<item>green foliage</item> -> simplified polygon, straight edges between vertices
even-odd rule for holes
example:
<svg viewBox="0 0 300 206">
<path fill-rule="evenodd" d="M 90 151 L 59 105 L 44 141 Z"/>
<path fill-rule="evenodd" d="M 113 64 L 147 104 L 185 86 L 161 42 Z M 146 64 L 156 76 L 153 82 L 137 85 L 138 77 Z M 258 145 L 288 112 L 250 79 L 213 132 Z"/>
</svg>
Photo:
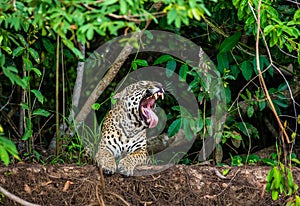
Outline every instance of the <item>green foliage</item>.
<svg viewBox="0 0 300 206">
<path fill-rule="evenodd" d="M 203 0 L 193 0 L 187 1 L 181 0 L 177 1 L 173 0 L 164 0 L 166 1 L 162 1 L 167 5 L 164 9 L 164 12 L 167 12 L 167 21 L 169 25 L 174 23 L 177 28 L 181 28 L 183 22 L 185 25 L 189 25 L 190 22 L 189 19 L 195 19 L 199 21 L 202 18 L 206 15 L 210 16 L 210 12 L 207 9 Z M 213 0 L 211 0 L 215 2 L 217 1 Z"/>
<path fill-rule="evenodd" d="M 299 53 L 300 47 L 299 41 L 300 32 L 299 28 L 300 22 L 300 9 L 296 7 L 287 7 L 279 3 L 275 3 L 271 0 L 263 0 L 261 7 L 261 27 L 266 37 L 270 47 L 278 46 L 278 47 L 287 49 L 289 52 L 293 52 L 298 53 L 298 61 L 300 64 L 300 57 Z M 238 12 L 237 13 L 238 19 L 245 22 L 244 28 L 247 33 L 256 35 L 257 30 L 255 17 L 251 11 L 257 11 L 258 5 L 259 0 L 247 1 L 249 0 L 233 0 L 233 5 L 237 8 Z"/>
<path fill-rule="evenodd" d="M 255 51 L 256 20 L 258 1 L 238 0 L 229 1 L 225 0 L 214 1 L 194 0 L 190 1 L 180 0 L 164 0 L 159 11 L 152 8 L 154 0 L 146 1 L 119 0 L 103 1 L 88 0 L 84 1 L 67 1 L 55 0 L 33 1 L 24 0 L 18 1 L 2 0 L 0 4 L 0 69 L 0 86 L 4 88 L 0 96 L 1 110 L 9 97 L 11 88 L 16 87 L 24 93 L 19 92 L 13 100 L 23 108 L 25 131 L 20 131 L 20 138 L 28 143 L 28 157 L 34 156 L 38 161 L 49 162 L 31 145 L 37 134 L 44 136 L 39 133 L 40 126 L 53 110 L 55 103 L 53 85 L 48 83 L 54 80 L 57 40 L 60 39 L 59 45 L 61 49 L 59 63 L 65 65 L 68 81 L 73 82 L 76 77 L 74 70 L 78 59 L 84 60 L 77 46 L 79 42 L 84 43 L 89 51 L 97 41 L 106 41 L 115 36 L 128 32 L 142 30 L 148 20 L 153 20 L 150 28 L 168 30 L 187 37 L 201 46 L 217 64 L 218 71 L 215 71 L 222 80 L 225 92 L 229 116 L 222 134 L 214 133 L 214 128 L 218 128 L 210 117 L 213 111 L 221 108 L 210 108 L 209 102 L 214 100 L 219 101 L 220 91 L 215 87 L 216 83 L 210 72 L 201 75 L 187 63 L 177 59 L 170 55 L 163 55 L 154 60 L 153 65 L 165 65 L 167 77 L 173 77 L 177 72 L 180 81 L 187 82 L 199 104 L 199 113 L 197 118 L 185 108 L 177 106 L 168 108 L 173 115 L 168 115 L 168 135 L 173 137 L 181 128 L 190 141 L 196 134 L 201 137 L 197 141 L 204 141 L 206 136 L 214 136 L 222 140 L 216 145 L 219 153 L 225 152 L 223 145 L 231 143 L 235 148 L 246 147 L 245 137 L 250 140 L 265 136 L 257 128 L 256 120 L 269 111 L 265 95 L 255 78 L 257 74 Z M 300 61 L 299 31 L 300 10 L 283 1 L 262 0 L 261 27 L 267 41 L 267 45 L 260 43 L 260 70 L 264 71 L 263 76 L 267 82 L 272 100 L 276 109 L 279 114 L 286 114 L 289 104 L 285 93 L 288 85 L 278 83 L 265 46 L 269 47 L 274 66 L 285 69 L 291 64 L 295 70 L 292 74 L 296 77 Z M 261 160 L 274 168 L 268 178 L 269 189 L 274 200 L 279 194 L 294 195 L 297 189 L 290 171 L 287 188 L 282 167 L 276 155 Z M 79 133 L 67 147 L 66 157 L 58 156 L 51 160 L 52 163 L 75 161 L 80 164 L 84 155 L 83 146 L 90 152 L 96 151 L 99 131 L 91 131 L 86 127 L 86 142 L 80 142 Z M 10 155 L 18 159 L 16 150 L 11 141 L 1 135 L 0 140 L 1 160 L 8 164 Z M 128 73 L 151 64 L 149 59 L 135 57 L 124 73 Z M 257 156 L 251 155 L 246 158 L 241 156 L 232 156 L 232 165 L 254 164 L 259 160 Z M 94 104 L 93 109 L 101 112 L 103 103 L 110 100 L 113 105 L 116 100 L 112 99 L 113 94 L 100 104 Z M 299 205 L 300 198 L 295 195 L 287 205 Z M 70 96 L 73 84 L 66 86 L 65 95 Z M 47 128 L 50 132 L 47 136 L 53 136 L 53 121 Z M 290 159 L 297 166 L 300 162 L 295 156 Z M 11 111 L 16 105 L 9 105 L 3 111 Z M 182 162 L 188 164 L 192 162 L 186 157 Z M 250 80 L 254 83 L 241 90 Z M 151 32 L 144 32 L 151 40 Z M 210 70 L 206 61 L 205 69 Z M 139 42 L 133 44 L 138 49 Z M 42 81 L 47 78 L 47 85 Z M 19 96 L 25 97 L 19 101 Z M 69 98 L 66 105 L 70 105 Z"/>
<path fill-rule="evenodd" d="M 20 157 L 18 156 L 18 152 L 16 147 L 14 143 L 10 140 L 4 137 L 4 133 L 3 133 L 0 131 L 0 160 L 3 161 L 6 166 L 11 162 L 10 158 L 9 157 L 10 155 L 14 158 L 18 160 L 20 160 Z M 0 124 L 0 126 L 0 130 L 2 127 Z"/>
<path fill-rule="evenodd" d="M 290 199 L 287 203 L 286 206 L 299 206 L 300 204 L 300 197 L 297 195 L 296 195 Z"/>
<path fill-rule="evenodd" d="M 133 69 L 133 70 L 137 70 L 138 68 L 138 66 L 144 67 L 148 66 L 148 62 L 146 60 L 138 59 L 134 59 L 136 60 L 132 61 L 131 65 Z"/>
<path fill-rule="evenodd" d="M 287 196 L 291 196 L 291 195 L 295 194 L 298 189 L 298 185 L 294 182 L 294 177 L 293 179 L 292 171 L 287 167 L 280 163 L 278 166 L 274 166 L 269 172 L 266 179 L 267 181 L 266 190 L 267 192 L 271 192 L 273 200 L 277 200 L 280 194 L 284 193 L 283 194 Z"/>
<path fill-rule="evenodd" d="M 228 52 L 237 44 L 241 37 L 241 32 L 237 32 L 231 36 L 226 38 L 221 44 L 219 50 L 220 50 L 219 53 L 220 54 Z"/>
<path fill-rule="evenodd" d="M 113 36 L 119 35 L 119 31 L 139 31 L 146 21 L 153 19 L 155 23 L 158 23 L 157 17 L 165 16 L 169 24 L 173 24 L 179 28 L 182 23 L 188 25 L 190 19 L 194 19 L 199 20 L 209 13 L 204 4 L 203 0 L 183 1 L 166 1 L 162 2 L 161 12 L 151 8 L 156 1 L 105 1 L 97 2 L 90 0 L 84 2 L 51 0 L 32 2 L 26 0 L 18 1 L 13 1 L 5 0 L 0 2 L 0 65 L 3 70 L 4 75 L 8 78 L 12 85 L 19 85 L 25 92 L 26 97 L 20 104 L 24 110 L 25 118 L 24 127 L 26 131 L 20 131 L 22 134 L 22 140 L 29 141 L 34 134 L 35 125 L 41 117 L 47 117 L 51 114 L 41 107 L 47 99 L 40 87 L 43 83 L 37 84 L 38 81 L 42 81 L 45 74 L 42 69 L 46 69 L 46 75 L 53 76 L 54 62 L 56 58 L 55 49 L 58 37 L 64 45 L 64 54 L 65 62 L 69 61 L 74 62 L 74 56 L 78 59 L 84 59 L 76 44 L 78 41 L 89 46 L 90 42 L 94 40 L 95 36 L 103 36 L 106 40 Z M 148 65 L 147 60 L 136 59 L 132 64 L 132 69 L 136 70 L 139 66 L 143 67 Z M 176 66 L 176 62 L 170 60 L 167 64 L 170 77 Z M 182 70 L 183 79 L 187 74 L 187 69 L 183 65 Z M 180 16 L 174 16 L 174 13 L 180 14 Z M 74 55 L 67 55 L 71 51 Z M 52 106 L 54 101 L 51 97 Z"/>
<path fill-rule="evenodd" d="M 249 165 L 255 165 L 261 160 L 259 156 L 254 154 L 249 154 L 251 155 L 243 156 L 238 155 L 232 156 L 231 154 L 231 165 L 234 166 L 243 166 L 245 163 Z"/>
</svg>

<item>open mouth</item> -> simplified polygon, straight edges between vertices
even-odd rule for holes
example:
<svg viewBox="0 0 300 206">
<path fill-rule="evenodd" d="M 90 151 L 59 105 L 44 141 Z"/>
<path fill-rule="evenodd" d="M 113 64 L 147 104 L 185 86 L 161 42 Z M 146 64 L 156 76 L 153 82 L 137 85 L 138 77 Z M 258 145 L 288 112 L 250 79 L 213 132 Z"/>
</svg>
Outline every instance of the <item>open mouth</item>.
<svg viewBox="0 0 300 206">
<path fill-rule="evenodd" d="M 140 113 L 142 118 L 147 125 L 149 125 L 149 128 L 151 128 L 155 127 L 158 123 L 158 119 L 157 115 L 153 111 L 156 105 L 156 103 L 157 99 L 161 97 L 163 100 L 164 98 L 164 93 L 163 89 L 160 89 L 148 97 L 143 98 L 140 104 Z"/>
</svg>

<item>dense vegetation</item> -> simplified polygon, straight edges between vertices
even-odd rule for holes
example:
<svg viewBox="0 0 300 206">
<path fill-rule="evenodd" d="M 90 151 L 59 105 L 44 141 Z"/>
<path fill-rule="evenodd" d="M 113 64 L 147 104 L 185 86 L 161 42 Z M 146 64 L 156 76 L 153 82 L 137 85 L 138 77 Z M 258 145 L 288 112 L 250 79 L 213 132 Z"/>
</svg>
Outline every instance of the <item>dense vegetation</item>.
<svg viewBox="0 0 300 206">
<path fill-rule="evenodd" d="M 300 121 L 297 115 L 299 98 L 300 32 L 300 11 L 298 2 L 282 0 L 231 0 L 196 0 L 186 1 L 182 0 L 146 1 L 121 0 L 101 1 L 88 0 L 84 1 L 68 1 L 48 0 L 42 1 L 18 0 L 2 0 L 0 4 L 0 158 L 6 165 L 15 160 L 34 161 L 45 163 L 84 161 L 83 148 L 79 137 L 75 135 L 65 134 L 63 139 L 57 141 L 55 155 L 48 148 L 53 137 L 62 137 L 62 131 L 73 130 L 76 122 L 71 109 L 74 104 L 72 95 L 80 64 L 99 46 L 119 35 L 145 29 L 151 29 L 168 31 L 181 35 L 202 47 L 215 64 L 225 89 L 227 118 L 223 133 L 217 136 L 222 140 L 217 144 L 213 159 L 218 165 L 226 157 L 232 157 L 232 165 L 241 165 L 252 161 L 257 162 L 255 158 L 243 158 L 237 155 L 243 152 L 248 154 L 276 143 L 278 150 L 277 156 L 263 161 L 275 167 L 269 173 L 267 189 L 272 191 L 273 198 L 277 199 L 279 192 L 291 195 L 297 191 L 288 165 L 300 163 L 293 149 L 298 140 L 297 125 Z M 148 65 L 161 65 L 167 67 L 170 76 L 174 72 L 178 73 L 182 81 L 187 81 L 201 104 L 201 119 L 190 119 L 185 115 L 170 116 L 168 134 L 172 137 L 182 126 L 188 139 L 195 132 L 201 136 L 196 141 L 192 152 L 199 152 L 203 140 L 212 126 L 208 115 L 210 110 L 209 106 L 210 96 L 192 67 L 170 55 L 153 54 L 153 59 L 142 54 L 134 57 L 130 57 L 98 101 L 98 106 L 110 99 L 112 89 L 118 80 L 130 72 Z M 196 162 L 194 157 L 188 156 L 181 161 L 188 164 Z M 178 107 L 173 107 L 171 113 L 178 114 Z M 107 108 L 98 108 L 94 105 L 95 109 L 105 112 Z M 98 123 L 104 117 L 100 115 Z M 281 149 L 282 144 L 287 149 Z M 297 195 L 294 200 L 299 201 Z"/>
</svg>

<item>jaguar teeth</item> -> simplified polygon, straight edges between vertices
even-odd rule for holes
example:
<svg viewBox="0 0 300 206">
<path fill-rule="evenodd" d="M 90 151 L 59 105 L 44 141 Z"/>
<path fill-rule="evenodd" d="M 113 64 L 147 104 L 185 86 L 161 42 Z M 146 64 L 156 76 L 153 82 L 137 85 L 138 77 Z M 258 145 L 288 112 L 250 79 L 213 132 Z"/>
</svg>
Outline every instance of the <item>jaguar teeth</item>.
<svg viewBox="0 0 300 206">
<path fill-rule="evenodd" d="M 160 92 L 158 93 L 160 97 L 161 95 L 162 101 L 164 98 L 164 93 Z"/>
<path fill-rule="evenodd" d="M 143 115 L 146 116 L 143 106 L 141 109 Z"/>
</svg>

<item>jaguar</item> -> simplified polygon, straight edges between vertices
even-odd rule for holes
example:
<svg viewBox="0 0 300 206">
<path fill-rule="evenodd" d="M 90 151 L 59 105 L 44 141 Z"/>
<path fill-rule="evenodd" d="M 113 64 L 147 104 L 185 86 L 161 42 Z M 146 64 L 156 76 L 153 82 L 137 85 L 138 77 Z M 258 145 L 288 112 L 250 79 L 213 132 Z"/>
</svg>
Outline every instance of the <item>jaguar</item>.
<svg viewBox="0 0 300 206">
<path fill-rule="evenodd" d="M 153 81 L 139 81 L 126 87 L 120 92 L 113 95 L 116 102 L 108 113 L 107 113 L 101 128 L 101 138 L 95 158 L 97 164 L 99 168 L 102 168 L 103 172 L 107 174 L 112 174 L 118 171 L 122 174 L 128 176 L 132 176 L 136 167 L 140 165 L 146 165 L 149 160 L 147 150 L 147 145 L 146 128 L 154 128 L 158 123 L 158 118 L 154 111 L 156 104 L 156 102 L 159 98 L 164 99 L 164 90 L 161 83 Z"/>
</svg>

